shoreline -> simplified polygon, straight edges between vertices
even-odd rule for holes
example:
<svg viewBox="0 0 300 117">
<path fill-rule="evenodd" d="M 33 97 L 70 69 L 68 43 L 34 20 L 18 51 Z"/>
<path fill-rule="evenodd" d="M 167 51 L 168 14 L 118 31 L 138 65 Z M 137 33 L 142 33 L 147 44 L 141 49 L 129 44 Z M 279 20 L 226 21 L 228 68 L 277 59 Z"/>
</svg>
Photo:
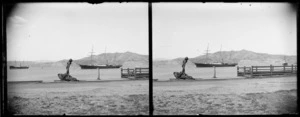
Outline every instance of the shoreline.
<svg viewBox="0 0 300 117">
<path fill-rule="evenodd" d="M 252 78 L 248 77 L 232 77 L 208 78 L 195 78 L 195 80 L 186 79 L 181 79 L 169 78 L 169 80 L 160 80 L 156 78 L 151 80 L 153 81 L 154 82 L 180 82 L 203 81 L 217 81 L 234 80 L 242 80 L 257 79 L 261 79 L 278 78 L 290 78 L 297 77 L 297 75 L 290 75 L 288 76 L 276 76 L 256 77 Z M 56 80 L 49 82 L 41 80 L 17 81 L 7 81 L 8 84 L 15 83 L 77 83 L 94 82 L 114 82 L 131 81 L 137 81 L 146 80 L 150 80 L 149 78 L 142 78 L 138 79 L 130 78 L 123 78 L 119 80 L 88 80 L 70 81 L 66 81 Z"/>
<path fill-rule="evenodd" d="M 297 75 L 292 75 L 288 76 L 276 76 L 268 77 L 270 76 L 266 77 L 256 77 L 252 78 L 248 77 L 233 77 L 217 78 L 219 77 L 215 78 L 195 78 L 195 80 L 189 80 L 191 79 L 184 80 L 186 79 L 181 79 L 169 78 L 169 80 L 165 80 L 153 79 L 153 81 L 158 82 L 176 82 L 187 81 L 185 82 L 192 81 L 216 81 L 231 80 L 240 80 L 255 79 L 261 79 L 276 78 L 284 78 L 282 77 L 290 78 L 297 77 Z"/>
<path fill-rule="evenodd" d="M 129 78 L 125 79 L 126 78 L 119 80 L 87 80 L 71 81 L 66 81 L 56 80 L 49 82 L 41 80 L 37 80 L 25 81 L 7 81 L 8 84 L 15 83 L 79 83 L 94 82 L 115 82 L 130 81 L 137 81 L 150 80 L 148 79 L 127 79 Z"/>
</svg>

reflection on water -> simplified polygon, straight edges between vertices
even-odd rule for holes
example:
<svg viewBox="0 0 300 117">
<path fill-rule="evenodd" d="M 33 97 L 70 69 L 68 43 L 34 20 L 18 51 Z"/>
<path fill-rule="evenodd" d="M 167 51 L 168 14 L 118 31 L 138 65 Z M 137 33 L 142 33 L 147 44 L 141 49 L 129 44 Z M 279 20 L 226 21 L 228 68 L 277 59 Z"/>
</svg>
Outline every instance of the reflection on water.
<svg viewBox="0 0 300 117">
<path fill-rule="evenodd" d="M 59 80 L 58 76 L 56 75 L 59 73 L 64 73 L 66 72 L 66 68 L 64 67 L 43 67 L 45 68 L 37 67 L 31 67 L 28 69 L 7 69 L 7 80 L 10 81 L 23 81 L 38 80 L 42 80 L 45 82 L 52 82 L 55 80 Z M 79 68 L 70 68 L 70 75 L 80 80 L 96 80 L 98 76 L 98 72 L 97 69 L 91 69 L 83 70 Z M 121 73 L 120 68 L 118 69 L 101 69 L 100 72 L 100 79 L 103 80 L 121 80 L 124 78 L 121 78 Z"/>
<path fill-rule="evenodd" d="M 153 78 L 155 79 L 164 80 L 168 80 L 171 78 L 176 78 L 173 76 L 173 72 L 178 72 L 182 70 L 181 66 L 165 66 L 155 67 L 154 65 L 153 70 Z M 192 66 L 188 67 L 186 67 L 186 73 L 189 75 L 194 77 L 195 78 L 204 78 L 204 79 L 208 78 L 212 78 L 214 74 L 214 70 L 213 67 L 205 68 L 190 67 Z M 216 76 L 219 78 L 230 78 L 237 77 L 237 68 L 235 67 L 216 67 Z"/>
</svg>

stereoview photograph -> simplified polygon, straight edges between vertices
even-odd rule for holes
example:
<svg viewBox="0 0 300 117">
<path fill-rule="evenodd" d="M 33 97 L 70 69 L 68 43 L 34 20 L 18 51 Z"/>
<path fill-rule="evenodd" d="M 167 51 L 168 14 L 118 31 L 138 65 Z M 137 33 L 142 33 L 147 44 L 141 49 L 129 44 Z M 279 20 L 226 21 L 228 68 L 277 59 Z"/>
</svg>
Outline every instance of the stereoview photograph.
<svg viewBox="0 0 300 117">
<path fill-rule="evenodd" d="M 13 8 L 7 19 L 6 25 L 7 39 L 7 102 L 9 114 L 16 115 L 149 115 L 149 86 L 148 21 L 148 3 L 102 3 L 98 4 L 82 3 L 17 3 Z"/>
<path fill-rule="evenodd" d="M 297 114 L 297 36 L 296 19 L 297 5 L 286 3 L 153 3 L 153 77 L 153 95 L 154 115 L 256 115 Z"/>
</svg>

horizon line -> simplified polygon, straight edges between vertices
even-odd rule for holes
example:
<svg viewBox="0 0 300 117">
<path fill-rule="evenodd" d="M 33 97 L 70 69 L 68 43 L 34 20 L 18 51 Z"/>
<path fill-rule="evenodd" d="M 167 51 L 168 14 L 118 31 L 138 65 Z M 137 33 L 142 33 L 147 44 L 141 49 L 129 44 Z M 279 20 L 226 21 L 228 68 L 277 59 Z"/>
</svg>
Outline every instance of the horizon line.
<svg viewBox="0 0 300 117">
<path fill-rule="evenodd" d="M 18 61 L 18 62 L 22 61 L 26 62 L 24 61 L 31 62 L 45 62 L 43 61 L 48 62 L 55 62 L 63 60 L 67 60 L 71 58 L 69 58 L 63 59 L 49 60 L 42 59 L 38 60 L 8 60 L 6 56 L 6 61 L 9 62 L 10 61 L 11 62 Z M 148 55 L 146 54 L 141 54 L 136 52 L 126 51 L 125 52 L 106 52 L 111 54 L 112 53 L 114 53 L 112 54 L 117 53 L 128 53 L 126 52 L 135 53 L 136 54 L 149 56 L 149 53 Z M 72 58 L 74 60 L 82 59 L 86 57 L 89 57 L 90 55 L 89 56 L 85 56 L 80 58 L 73 58 L 75 59 Z M 104 54 L 106 53 L 99 53 L 101 54 L 96 54 L 96 56 L 99 55 Z"/>
<path fill-rule="evenodd" d="M 284 54 L 274 54 L 259 52 L 252 51 L 250 50 L 242 49 L 240 50 L 229 50 L 226 52 L 230 51 L 228 52 L 233 51 L 244 51 L 242 50 L 247 51 L 248 51 L 261 54 L 278 55 L 283 56 L 297 56 L 297 53 L 296 55 L 292 54 L 294 55 Z M 153 60 L 157 59 L 160 60 L 171 60 L 181 58 L 187 57 L 185 56 L 180 56 L 180 57 L 166 58 L 160 57 L 154 58 L 153 56 Z M 194 58 L 199 56 L 203 56 L 206 54 L 200 54 L 202 55 L 197 55 L 193 57 L 188 57 L 190 58 Z M 214 52 L 208 54 L 210 54 L 219 52 L 221 51 L 216 51 Z"/>
</svg>

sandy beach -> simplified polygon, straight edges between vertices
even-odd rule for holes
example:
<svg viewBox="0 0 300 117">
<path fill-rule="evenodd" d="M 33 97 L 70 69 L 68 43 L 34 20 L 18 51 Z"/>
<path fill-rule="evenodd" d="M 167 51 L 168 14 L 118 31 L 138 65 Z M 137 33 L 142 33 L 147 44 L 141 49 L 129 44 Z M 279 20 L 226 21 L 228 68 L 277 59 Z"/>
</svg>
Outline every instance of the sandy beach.
<svg viewBox="0 0 300 117">
<path fill-rule="evenodd" d="M 288 77 L 260 78 L 250 79 L 233 80 L 199 81 L 185 81 L 153 82 L 153 87 L 154 115 L 196 115 L 200 114 L 207 115 L 244 115 L 277 114 L 293 114 L 297 113 L 297 76 L 290 76 Z"/>
<path fill-rule="evenodd" d="M 149 80 L 132 80 L 130 81 L 123 81 L 101 82 L 74 82 L 40 83 L 7 83 L 8 95 L 8 103 L 9 109 L 12 114 L 21 115 L 64 115 L 62 114 L 71 115 L 149 115 Z"/>
</svg>

